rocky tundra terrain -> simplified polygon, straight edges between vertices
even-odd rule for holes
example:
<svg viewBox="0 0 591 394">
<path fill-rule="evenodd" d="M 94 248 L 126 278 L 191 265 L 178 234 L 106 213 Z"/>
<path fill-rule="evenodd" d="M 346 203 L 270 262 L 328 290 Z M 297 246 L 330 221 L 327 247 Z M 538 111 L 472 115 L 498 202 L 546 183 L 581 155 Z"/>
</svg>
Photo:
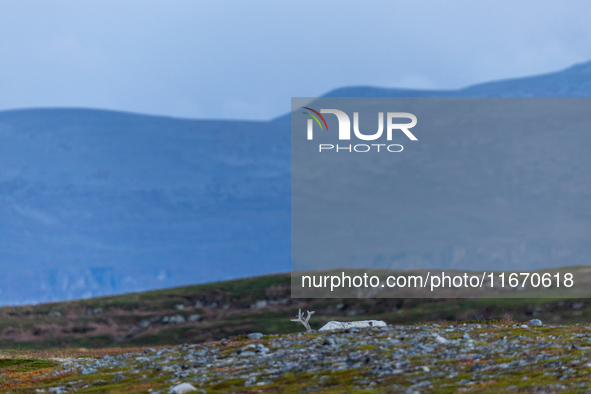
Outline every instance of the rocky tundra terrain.
<svg viewBox="0 0 591 394">
<path fill-rule="evenodd" d="M 139 349 L 126 353 L 104 349 L 102 354 L 82 357 L 78 355 L 21 359 L 15 358 L 0 370 L 0 392 L 39 393 L 182 393 L 186 392 L 205 393 L 312 392 L 335 393 L 391 393 L 524 392 L 539 393 L 591 391 L 591 325 L 547 325 L 535 318 L 525 324 L 508 320 L 500 321 L 429 323 L 405 326 L 388 324 L 384 327 L 287 334 L 281 335 L 253 333 L 206 343 Z"/>
</svg>

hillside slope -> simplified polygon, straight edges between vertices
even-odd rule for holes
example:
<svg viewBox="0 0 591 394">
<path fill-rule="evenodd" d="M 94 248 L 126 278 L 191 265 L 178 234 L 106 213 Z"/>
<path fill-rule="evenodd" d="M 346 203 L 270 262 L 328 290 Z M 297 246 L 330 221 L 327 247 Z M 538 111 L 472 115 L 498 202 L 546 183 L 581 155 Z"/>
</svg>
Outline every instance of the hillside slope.
<svg viewBox="0 0 591 394">
<path fill-rule="evenodd" d="M 31 109 L 0 112 L 0 304 L 19 304 L 88 297 L 287 271 L 290 266 L 290 135 L 289 115 L 267 122 L 187 120 L 85 109 Z M 585 63 L 563 71 L 542 76 L 487 83 L 455 91 L 426 91 L 356 87 L 334 90 L 329 96 L 591 96 L 591 63 Z"/>
<path fill-rule="evenodd" d="M 255 275 L 289 270 L 289 139 L 270 122 L 197 121 L 83 109 L 47 109 L 0 112 L 0 295 L 0 304 L 46 301 L 86 297 Z"/>
<path fill-rule="evenodd" d="M 390 324 L 414 324 L 425 321 L 494 320 L 511 318 L 517 321 L 528 321 L 534 317 L 553 324 L 586 322 L 591 316 L 591 304 L 585 300 L 527 299 L 290 299 L 290 274 L 279 274 L 265 276 L 84 300 L 26 306 L 0 307 L 0 349 L 94 348 L 172 345 L 187 343 L 198 343 L 258 332 L 269 334 L 301 332 L 302 326 L 289 320 L 301 309 L 315 311 L 310 323 L 315 330 L 330 320 L 344 321 L 370 319 L 383 320 Z"/>
</svg>

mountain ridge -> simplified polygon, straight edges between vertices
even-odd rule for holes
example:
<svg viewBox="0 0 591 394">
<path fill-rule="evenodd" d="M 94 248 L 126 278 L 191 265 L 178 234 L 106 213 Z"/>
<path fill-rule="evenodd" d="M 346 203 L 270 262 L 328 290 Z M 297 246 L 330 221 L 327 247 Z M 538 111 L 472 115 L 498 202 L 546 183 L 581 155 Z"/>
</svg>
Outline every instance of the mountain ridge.
<svg viewBox="0 0 591 394">
<path fill-rule="evenodd" d="M 0 110 L 0 267 L 4 274 L 0 281 L 0 304 L 32 303 L 98 296 L 287 271 L 290 263 L 290 133 L 289 114 L 267 121 L 213 120 L 184 119 L 97 109 L 71 108 Z M 325 97 L 402 96 L 412 97 L 541 96 L 591 96 L 591 61 L 553 73 L 475 85 L 453 91 L 345 87 L 328 92 Z"/>
<path fill-rule="evenodd" d="M 439 90 L 433 89 L 424 90 L 418 89 L 385 88 L 366 86 L 357 86 L 338 88 L 330 91 L 321 97 L 564 97 L 586 97 L 591 95 L 591 61 L 579 63 L 559 71 L 524 77 L 506 79 L 470 85 L 464 88 Z"/>
</svg>

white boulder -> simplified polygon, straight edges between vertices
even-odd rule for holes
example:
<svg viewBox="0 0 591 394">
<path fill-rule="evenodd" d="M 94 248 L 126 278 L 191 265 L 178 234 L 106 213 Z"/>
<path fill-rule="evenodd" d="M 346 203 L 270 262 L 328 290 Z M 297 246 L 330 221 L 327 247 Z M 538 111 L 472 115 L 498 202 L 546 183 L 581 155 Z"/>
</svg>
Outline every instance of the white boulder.
<svg viewBox="0 0 591 394">
<path fill-rule="evenodd" d="M 438 334 L 434 334 L 435 340 L 438 344 L 446 344 L 450 342 L 449 340 L 443 337 Z"/>
<path fill-rule="evenodd" d="M 188 383 L 182 383 L 173 387 L 172 387 L 169 393 L 174 394 L 181 394 L 188 393 L 193 391 L 197 391 L 197 389 L 192 385 Z"/>
<path fill-rule="evenodd" d="M 319 332 L 328 331 L 339 330 L 343 330 L 351 328 L 356 328 L 379 327 L 385 327 L 388 325 L 384 321 L 370 320 L 366 320 L 364 321 L 342 322 L 335 321 L 331 321 L 326 324 L 318 330 Z"/>
</svg>

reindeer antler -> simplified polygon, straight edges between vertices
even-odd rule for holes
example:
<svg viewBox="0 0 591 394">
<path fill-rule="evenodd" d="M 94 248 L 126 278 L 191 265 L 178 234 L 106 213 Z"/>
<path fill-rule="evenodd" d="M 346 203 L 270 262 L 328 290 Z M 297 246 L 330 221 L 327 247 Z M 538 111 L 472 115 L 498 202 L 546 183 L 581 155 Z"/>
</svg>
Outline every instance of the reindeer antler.
<svg viewBox="0 0 591 394">
<path fill-rule="evenodd" d="M 291 319 L 292 322 L 298 322 L 304 325 L 307 330 L 307 332 L 311 332 L 312 330 L 308 322 L 310 321 L 311 315 L 315 313 L 314 311 L 310 312 L 311 311 L 307 311 L 307 317 L 305 318 L 304 319 L 303 315 L 300 308 L 299 311 L 298 315 L 296 315 L 297 319 Z"/>
</svg>

